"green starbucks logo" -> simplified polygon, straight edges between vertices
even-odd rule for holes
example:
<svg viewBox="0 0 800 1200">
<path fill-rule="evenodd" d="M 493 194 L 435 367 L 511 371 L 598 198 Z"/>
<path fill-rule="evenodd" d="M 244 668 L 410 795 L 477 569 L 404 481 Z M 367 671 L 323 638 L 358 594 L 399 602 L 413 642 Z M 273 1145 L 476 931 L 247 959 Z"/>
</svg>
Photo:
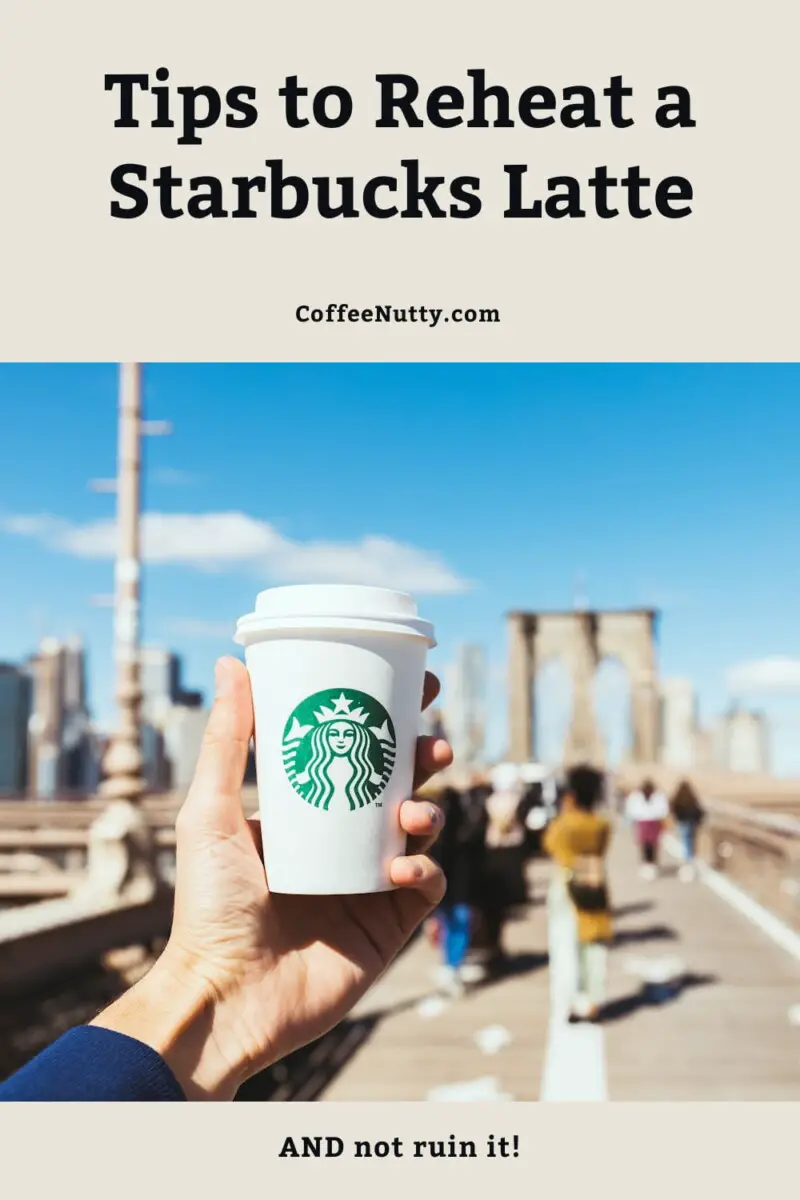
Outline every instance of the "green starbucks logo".
<svg viewBox="0 0 800 1200">
<path fill-rule="evenodd" d="M 313 694 L 298 705 L 288 719 L 283 735 L 282 750 L 284 769 L 295 791 L 313 807 L 328 810 L 332 802 L 346 801 L 351 811 L 365 807 L 377 800 L 385 789 L 393 770 L 396 754 L 396 738 L 393 724 L 385 708 L 372 697 L 355 689 L 333 689 Z"/>
</svg>

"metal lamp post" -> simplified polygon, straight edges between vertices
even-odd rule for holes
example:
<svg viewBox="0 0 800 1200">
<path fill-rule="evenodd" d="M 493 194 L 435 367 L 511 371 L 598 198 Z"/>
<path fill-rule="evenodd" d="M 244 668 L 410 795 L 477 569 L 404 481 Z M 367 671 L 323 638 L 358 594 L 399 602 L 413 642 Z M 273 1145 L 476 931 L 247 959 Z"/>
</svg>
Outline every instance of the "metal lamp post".
<svg viewBox="0 0 800 1200">
<path fill-rule="evenodd" d="M 120 364 L 118 424 L 118 459 L 116 480 L 91 480 L 92 491 L 117 493 L 117 552 L 115 574 L 115 592 L 113 600 L 117 721 L 103 764 L 106 776 L 100 792 L 109 799 L 126 800 L 135 806 L 141 801 L 145 788 L 141 742 L 140 625 L 140 593 L 141 551 L 140 544 L 142 439 L 144 435 L 161 436 L 172 433 L 171 423 L 166 421 L 144 421 L 142 415 L 142 365 L 137 363 Z M 96 597 L 94 603 L 105 603 L 105 597 Z"/>
<path fill-rule="evenodd" d="M 120 369 L 117 484 L 117 532 L 118 542 L 115 575 L 114 629 L 117 723 L 110 740 L 104 762 L 106 778 L 100 790 L 104 796 L 137 804 L 141 801 L 145 786 L 141 745 L 140 624 L 140 524 L 141 502 L 142 364 L 121 364 Z"/>
</svg>

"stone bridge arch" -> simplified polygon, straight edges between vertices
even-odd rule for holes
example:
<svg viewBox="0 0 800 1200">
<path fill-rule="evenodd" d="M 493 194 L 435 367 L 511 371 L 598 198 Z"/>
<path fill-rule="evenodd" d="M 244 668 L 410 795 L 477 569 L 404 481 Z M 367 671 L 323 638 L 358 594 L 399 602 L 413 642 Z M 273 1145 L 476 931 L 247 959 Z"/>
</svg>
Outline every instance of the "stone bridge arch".
<svg viewBox="0 0 800 1200">
<path fill-rule="evenodd" d="M 537 757 L 534 741 L 534 680 L 539 663 L 557 656 L 566 664 L 572 683 L 573 708 L 563 755 L 565 765 L 581 761 L 603 764 L 605 755 L 593 705 L 593 678 L 599 662 L 606 658 L 619 660 L 627 672 L 630 686 L 631 761 L 652 763 L 656 760 L 658 728 L 658 687 L 655 642 L 656 611 L 650 609 L 627 610 L 540 612 L 516 612 L 509 614 L 509 758 L 518 763 Z"/>
</svg>

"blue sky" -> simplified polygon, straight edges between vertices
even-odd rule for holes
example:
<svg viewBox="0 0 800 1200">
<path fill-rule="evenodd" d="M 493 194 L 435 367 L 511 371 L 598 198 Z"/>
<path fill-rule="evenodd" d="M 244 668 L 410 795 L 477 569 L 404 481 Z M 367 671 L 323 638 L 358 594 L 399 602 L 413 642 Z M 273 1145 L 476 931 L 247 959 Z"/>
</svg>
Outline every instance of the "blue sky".
<svg viewBox="0 0 800 1200">
<path fill-rule="evenodd" d="M 579 573 L 593 607 L 659 606 L 661 673 L 694 679 L 704 719 L 723 708 L 734 690 L 775 717 L 776 768 L 800 773 L 800 572 L 796 550 L 800 489 L 800 367 L 775 365 L 364 365 L 152 365 L 145 372 L 146 416 L 173 421 L 174 434 L 146 442 L 149 563 L 144 594 L 144 639 L 184 654 L 187 684 L 210 689 L 214 657 L 232 648 L 227 631 L 265 585 L 309 579 L 350 579 L 407 587 L 436 626 L 441 644 L 433 661 L 443 667 L 460 641 L 481 642 L 492 666 L 492 744 L 503 748 L 504 612 L 514 608 L 571 607 Z M 93 709 L 103 721 L 111 711 L 111 616 L 90 597 L 111 592 L 114 497 L 90 492 L 87 479 L 114 474 L 117 367 L 113 365 L 0 365 L 0 578 L 0 657 L 14 661 L 32 650 L 39 635 L 81 633 L 89 645 Z M 613 726 L 623 712 L 612 681 L 607 689 Z"/>
</svg>

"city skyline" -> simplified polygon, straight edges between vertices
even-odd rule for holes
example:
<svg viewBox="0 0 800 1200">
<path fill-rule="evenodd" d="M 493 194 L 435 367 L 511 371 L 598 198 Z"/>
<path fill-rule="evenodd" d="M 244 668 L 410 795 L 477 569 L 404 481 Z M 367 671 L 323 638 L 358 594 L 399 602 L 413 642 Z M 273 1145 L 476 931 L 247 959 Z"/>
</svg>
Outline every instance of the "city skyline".
<svg viewBox="0 0 800 1200">
<path fill-rule="evenodd" d="M 51 637 L 42 640 L 35 655 L 17 663 L 0 662 L 0 796 L 86 794 L 95 791 L 103 775 L 102 765 L 109 729 L 100 729 L 93 720 L 86 690 L 86 654 L 84 645 L 75 637 L 63 642 Z M 180 657 L 162 648 L 143 646 L 140 653 L 142 701 L 140 726 L 144 783 L 149 790 L 187 789 L 193 775 L 208 714 L 203 693 L 185 688 Z"/>
<path fill-rule="evenodd" d="M 174 422 L 175 435 L 146 445 L 144 640 L 182 654 L 189 678 L 208 691 L 214 657 L 233 651 L 233 625 L 265 585 L 309 579 L 350 579 L 410 589 L 436 625 L 441 645 L 431 663 L 441 673 L 461 642 L 481 644 L 488 658 L 490 752 L 501 752 L 505 723 L 505 611 L 516 608 L 572 608 L 575 576 L 581 574 L 590 607 L 656 606 L 663 611 L 659 641 L 660 674 L 692 678 L 704 724 L 734 699 L 765 711 L 774 728 L 774 764 L 779 774 L 800 773 L 800 661 L 795 616 L 800 585 L 783 547 L 790 546 L 798 489 L 791 456 L 800 428 L 800 370 L 776 366 L 475 367 L 437 366 L 147 366 L 145 373 L 145 414 Z M 103 725 L 112 714 L 111 614 L 91 600 L 112 590 L 113 497 L 90 493 L 87 480 L 115 473 L 116 366 L 3 366 L 0 375 L 4 430 L 0 557 L 15 585 L 0 598 L 0 658 L 19 662 L 43 636 L 82 635 L 89 647 L 90 705 Z M 603 666 L 598 680 L 607 738 L 619 735 L 623 690 L 614 667 Z M 551 684 L 551 727 L 558 727 L 559 688 Z"/>
</svg>

